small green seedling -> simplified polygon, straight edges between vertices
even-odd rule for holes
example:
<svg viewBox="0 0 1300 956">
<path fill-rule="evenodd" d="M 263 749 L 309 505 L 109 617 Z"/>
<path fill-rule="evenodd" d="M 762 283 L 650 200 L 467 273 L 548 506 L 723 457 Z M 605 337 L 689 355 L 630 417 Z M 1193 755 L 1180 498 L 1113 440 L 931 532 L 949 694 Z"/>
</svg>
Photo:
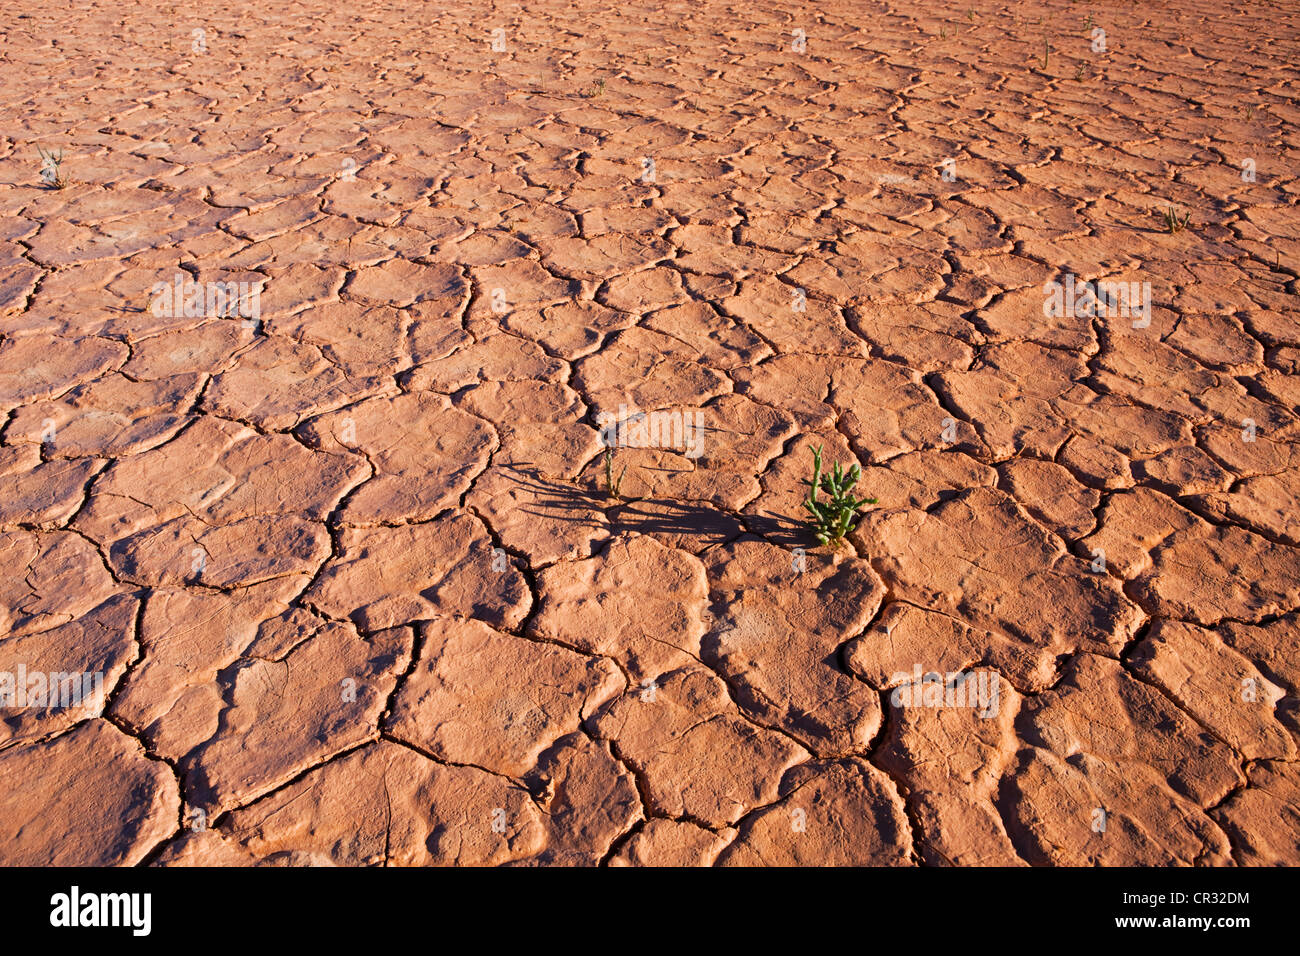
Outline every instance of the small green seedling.
<svg viewBox="0 0 1300 956">
<path fill-rule="evenodd" d="M 1081 64 L 1076 68 L 1075 80 L 1080 82 L 1083 78 L 1086 67 L 1086 64 Z"/>
<path fill-rule="evenodd" d="M 621 499 L 621 483 L 626 472 L 627 467 L 625 463 L 617 479 L 613 478 L 613 449 L 607 445 L 605 452 L 604 463 L 607 494 L 616 499 Z"/>
<path fill-rule="evenodd" d="M 802 503 L 811 516 L 810 524 L 817 540 L 820 544 L 838 547 L 846 535 L 853 530 L 859 508 L 866 504 L 875 504 L 877 499 L 856 499 L 851 492 L 861 476 L 861 469 L 855 462 L 846 474 L 840 464 L 836 463 L 829 475 L 822 475 L 822 456 L 823 446 L 810 447 L 814 457 L 813 477 L 802 481 L 809 486 L 808 498 Z M 828 501 L 818 502 L 818 490 L 827 493 Z"/>
<path fill-rule="evenodd" d="M 1247 106 L 1245 116 L 1247 121 L 1252 120 L 1254 115 L 1254 105 L 1249 105 L 1251 106 Z"/>
<path fill-rule="evenodd" d="M 61 165 L 63 158 L 63 152 L 61 148 L 57 154 L 45 151 L 42 147 L 38 147 L 38 153 L 42 162 L 41 177 L 46 186 L 53 189 L 64 189 L 68 183 L 61 171 Z"/>
<path fill-rule="evenodd" d="M 1190 219 L 1190 212 L 1186 213 L 1180 218 L 1177 210 L 1172 206 L 1166 206 L 1163 212 L 1166 228 L 1170 234 L 1176 234 L 1180 232 L 1188 226 Z"/>
<path fill-rule="evenodd" d="M 974 9 L 970 9 L 968 12 L 968 19 L 973 22 L 976 18 Z"/>
<path fill-rule="evenodd" d="M 946 26 L 940 28 L 940 35 L 941 39 L 947 39 L 947 30 Z"/>
<path fill-rule="evenodd" d="M 606 80 L 600 78 L 590 90 L 584 92 L 582 95 L 587 98 L 593 98 L 601 96 L 604 92 L 605 84 Z"/>
<path fill-rule="evenodd" d="M 1048 68 L 1050 55 L 1050 41 L 1045 37 L 1044 44 L 1044 55 L 1042 59 L 1041 67 L 1044 71 Z"/>
</svg>

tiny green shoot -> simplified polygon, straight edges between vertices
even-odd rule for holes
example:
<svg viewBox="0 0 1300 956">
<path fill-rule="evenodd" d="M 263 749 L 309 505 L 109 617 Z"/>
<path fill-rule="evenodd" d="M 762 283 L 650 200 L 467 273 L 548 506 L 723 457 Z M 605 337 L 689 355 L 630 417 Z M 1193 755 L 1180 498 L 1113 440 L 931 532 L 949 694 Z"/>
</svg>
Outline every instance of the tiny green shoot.
<svg viewBox="0 0 1300 956">
<path fill-rule="evenodd" d="M 803 483 L 809 486 L 808 498 L 802 503 L 810 515 L 809 523 L 819 544 L 837 547 L 854 528 L 858 509 L 867 504 L 876 504 L 877 498 L 861 499 L 853 496 L 852 491 L 861 476 L 861 469 L 855 462 L 846 473 L 840 463 L 836 463 L 829 474 L 823 474 L 822 454 L 824 446 L 810 447 L 814 458 L 812 479 L 803 479 Z M 827 501 L 818 501 L 819 490 L 829 496 Z"/>
</svg>

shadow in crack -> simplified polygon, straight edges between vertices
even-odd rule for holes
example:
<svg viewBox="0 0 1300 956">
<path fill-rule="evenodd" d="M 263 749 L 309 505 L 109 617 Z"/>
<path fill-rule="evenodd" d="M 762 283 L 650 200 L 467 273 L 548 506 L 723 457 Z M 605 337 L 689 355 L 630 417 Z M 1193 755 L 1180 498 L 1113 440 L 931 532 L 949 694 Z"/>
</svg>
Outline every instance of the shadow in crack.
<svg viewBox="0 0 1300 956">
<path fill-rule="evenodd" d="M 617 502 L 610 512 L 610 526 L 613 533 L 628 531 L 655 537 L 665 544 L 693 552 L 731 540 L 745 533 L 747 529 L 738 517 L 706 503 L 686 502 L 668 499 L 643 498 Z"/>
<path fill-rule="evenodd" d="M 773 544 L 785 548 L 802 547 L 808 550 L 817 547 L 817 542 L 805 524 L 788 516 L 778 514 L 769 511 L 758 514 L 747 516 L 749 528 Z"/>
</svg>

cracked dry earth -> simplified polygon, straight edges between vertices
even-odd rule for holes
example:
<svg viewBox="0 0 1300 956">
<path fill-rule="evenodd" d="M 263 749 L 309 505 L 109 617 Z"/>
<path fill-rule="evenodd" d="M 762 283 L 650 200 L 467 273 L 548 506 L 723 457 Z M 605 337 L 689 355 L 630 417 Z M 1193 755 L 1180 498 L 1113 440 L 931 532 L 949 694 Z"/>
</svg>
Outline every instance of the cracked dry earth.
<svg viewBox="0 0 1300 956">
<path fill-rule="evenodd" d="M 7 708 L 0 724 L 0 861 L 9 864 L 1300 864 L 1300 387 L 1297 10 L 1294 4 L 1186 2 L 916 5 L 680 2 L 372 5 L 240 0 L 212 13 L 140 3 L 6 4 L 0 191 L 5 258 L 0 275 L 0 671 L 103 672 L 105 694 L 89 708 Z M 879 499 L 841 550 L 818 549 L 799 521 L 810 444 L 863 467 L 862 491 Z M 620 407 L 702 413 L 704 451 L 623 447 L 623 499 L 607 497 L 596 415 Z M 1043 313 L 1044 282 L 1066 276 L 1150 283 L 1152 320 Z M 220 316 L 155 314 L 152 288 L 175 277 L 261 283 L 259 326 Z M 996 712 L 895 704 L 919 672 L 984 674 L 999 691 Z M 62 152 L 66 189 L 42 189 L 37 146 Z M 1191 214 L 1185 231 L 1165 230 L 1167 205 Z"/>
</svg>

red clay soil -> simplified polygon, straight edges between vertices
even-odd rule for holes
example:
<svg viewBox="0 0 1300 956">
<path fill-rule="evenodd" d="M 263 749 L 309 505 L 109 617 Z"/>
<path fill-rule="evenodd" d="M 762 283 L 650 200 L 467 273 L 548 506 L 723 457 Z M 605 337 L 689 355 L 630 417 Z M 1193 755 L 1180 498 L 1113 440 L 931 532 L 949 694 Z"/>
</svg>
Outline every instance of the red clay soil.
<svg viewBox="0 0 1300 956">
<path fill-rule="evenodd" d="M 0 864 L 1300 864 L 1300 210 L 1300 13 L 1293 2 L 888 3 L 552 2 L 171 4 L 118 0 L 69 7 L 10 2 L 0 49 L 0 706 Z M 857 492 L 878 499 L 839 549 L 817 545 L 801 510 L 813 447 L 864 470 Z M 99 674 L 103 692 L 70 707 L 17 678 Z M 616 436 L 611 470 L 621 496 L 608 493 L 602 438 Z"/>
</svg>

